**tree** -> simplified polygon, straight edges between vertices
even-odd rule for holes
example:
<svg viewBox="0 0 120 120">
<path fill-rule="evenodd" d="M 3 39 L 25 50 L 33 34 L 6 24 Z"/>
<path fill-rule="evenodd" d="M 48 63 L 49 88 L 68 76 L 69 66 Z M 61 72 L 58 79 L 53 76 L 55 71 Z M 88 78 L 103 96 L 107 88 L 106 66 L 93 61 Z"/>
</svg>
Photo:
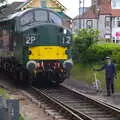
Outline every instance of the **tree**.
<svg viewBox="0 0 120 120">
<path fill-rule="evenodd" d="M 0 0 L 0 12 L 1 10 L 1 9 L 5 8 L 7 5 L 7 0 Z"/>
<path fill-rule="evenodd" d="M 5 0 L 0 0 L 0 4 L 1 2 L 2 4 L 8 2 Z"/>
<path fill-rule="evenodd" d="M 3 9 L 7 7 L 7 0 L 0 0 L 0 14 L 1 14 L 5 15 L 4 14 L 2 11 Z"/>
<path fill-rule="evenodd" d="M 80 29 L 80 31 L 79 29 L 75 35 L 73 35 L 73 41 L 74 39 L 73 44 L 73 48 L 74 56 L 76 52 L 79 60 L 81 55 L 82 57 L 84 53 L 85 55 L 85 51 L 92 45 L 97 42 L 98 42 L 99 31 L 95 29 Z"/>
</svg>

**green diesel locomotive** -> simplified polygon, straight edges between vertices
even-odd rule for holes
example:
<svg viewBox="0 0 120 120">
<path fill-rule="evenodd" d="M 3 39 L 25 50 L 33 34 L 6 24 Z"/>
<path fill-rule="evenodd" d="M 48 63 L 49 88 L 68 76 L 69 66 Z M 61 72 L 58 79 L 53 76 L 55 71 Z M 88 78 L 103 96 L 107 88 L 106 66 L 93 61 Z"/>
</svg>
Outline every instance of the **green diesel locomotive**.
<svg viewBox="0 0 120 120">
<path fill-rule="evenodd" d="M 70 74 L 70 70 L 72 66 L 71 55 L 71 50 L 72 38 L 71 31 L 63 26 L 61 17 L 56 13 L 48 9 L 38 8 L 31 8 L 26 10 L 17 12 L 8 16 L 7 18 L 3 18 L 0 22 L 0 67 L 2 71 L 7 73 L 13 77 L 14 75 L 15 80 L 18 82 L 27 83 L 27 84 L 32 82 L 33 80 L 35 84 L 47 83 L 54 84 L 58 84 L 62 82 L 67 78 L 68 78 Z"/>
</svg>

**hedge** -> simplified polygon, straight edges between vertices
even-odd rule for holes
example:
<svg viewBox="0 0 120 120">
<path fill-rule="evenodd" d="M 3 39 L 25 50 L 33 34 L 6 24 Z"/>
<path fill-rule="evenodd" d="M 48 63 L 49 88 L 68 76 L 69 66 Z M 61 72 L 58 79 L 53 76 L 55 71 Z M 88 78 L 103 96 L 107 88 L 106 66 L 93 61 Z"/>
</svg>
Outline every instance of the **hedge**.
<svg viewBox="0 0 120 120">
<path fill-rule="evenodd" d="M 119 64 L 120 62 L 120 45 L 112 44 L 96 44 L 94 45 L 93 45 L 90 47 L 79 56 L 81 56 L 80 59 L 81 57 L 81 62 L 87 64 L 97 63 L 103 61 L 103 59 L 107 56 L 108 56 L 112 57 L 113 61 L 114 61 Z"/>
</svg>

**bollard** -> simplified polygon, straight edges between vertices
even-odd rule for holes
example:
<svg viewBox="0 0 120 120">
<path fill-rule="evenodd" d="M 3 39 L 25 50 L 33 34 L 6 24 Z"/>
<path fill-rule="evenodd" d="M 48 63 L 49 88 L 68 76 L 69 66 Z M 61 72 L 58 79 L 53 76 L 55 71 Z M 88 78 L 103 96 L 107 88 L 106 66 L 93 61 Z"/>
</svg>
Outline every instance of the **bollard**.
<svg viewBox="0 0 120 120">
<path fill-rule="evenodd" d="M 1 96 L 0 97 L 0 120 L 12 120 L 12 118 L 9 113 L 7 106 L 7 103 L 5 99 Z"/>
<path fill-rule="evenodd" d="M 12 99 L 5 100 L 1 95 L 0 98 L 0 120 L 18 120 L 19 118 L 19 100 L 10 100 Z"/>
<path fill-rule="evenodd" d="M 12 118 L 12 120 L 18 120 L 19 118 L 19 100 L 13 100 L 9 99 L 8 101 L 7 99 L 8 112 L 9 110 L 10 115 Z"/>
<path fill-rule="evenodd" d="M 0 120 L 12 120 L 12 119 L 9 113 L 7 108 L 0 107 Z"/>
</svg>

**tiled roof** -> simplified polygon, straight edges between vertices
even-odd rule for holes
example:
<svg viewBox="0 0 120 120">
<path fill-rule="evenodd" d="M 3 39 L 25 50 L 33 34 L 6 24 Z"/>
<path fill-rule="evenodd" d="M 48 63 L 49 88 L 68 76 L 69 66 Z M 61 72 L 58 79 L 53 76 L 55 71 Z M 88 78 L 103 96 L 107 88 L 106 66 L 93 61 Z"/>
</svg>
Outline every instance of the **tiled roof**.
<svg viewBox="0 0 120 120">
<path fill-rule="evenodd" d="M 80 17 L 80 18 L 87 19 L 85 18 L 90 19 L 95 19 L 96 17 L 96 16 L 92 9 L 88 9 L 87 13 L 86 11 L 85 14 Z"/>
<path fill-rule="evenodd" d="M 100 14 L 102 15 L 103 13 L 104 15 L 111 14 L 113 16 L 120 16 L 120 9 L 112 9 L 111 4 L 105 4 L 107 5 L 103 5 L 99 6 L 100 10 Z"/>
<path fill-rule="evenodd" d="M 103 4 L 99 6 L 98 6 L 100 10 L 99 15 L 109 15 L 116 16 L 120 16 L 120 9 L 112 9 L 111 5 L 109 4 Z M 76 19 L 80 19 L 78 18 L 85 19 L 95 19 L 97 15 L 97 13 L 95 13 L 92 7 L 82 15 L 79 16 L 79 15 L 74 18 L 73 20 Z"/>
<path fill-rule="evenodd" d="M 112 16 L 116 17 L 114 16 L 120 16 L 120 9 L 112 9 Z"/>
<path fill-rule="evenodd" d="M 92 19 L 96 18 L 96 17 L 95 13 L 94 13 L 92 8 L 89 8 L 84 14 L 79 16 L 79 15 L 74 18 L 73 19 L 73 20 L 81 18 L 79 19 Z"/>
<path fill-rule="evenodd" d="M 103 4 L 99 6 L 101 16 L 102 15 L 104 15 L 111 14 L 112 10 L 111 5 L 109 4 Z"/>
<path fill-rule="evenodd" d="M 0 19 L 5 17 L 15 12 L 16 8 L 20 6 L 23 2 L 14 2 L 11 4 L 9 4 L 5 7 L 1 9 L 0 10 Z"/>
</svg>

